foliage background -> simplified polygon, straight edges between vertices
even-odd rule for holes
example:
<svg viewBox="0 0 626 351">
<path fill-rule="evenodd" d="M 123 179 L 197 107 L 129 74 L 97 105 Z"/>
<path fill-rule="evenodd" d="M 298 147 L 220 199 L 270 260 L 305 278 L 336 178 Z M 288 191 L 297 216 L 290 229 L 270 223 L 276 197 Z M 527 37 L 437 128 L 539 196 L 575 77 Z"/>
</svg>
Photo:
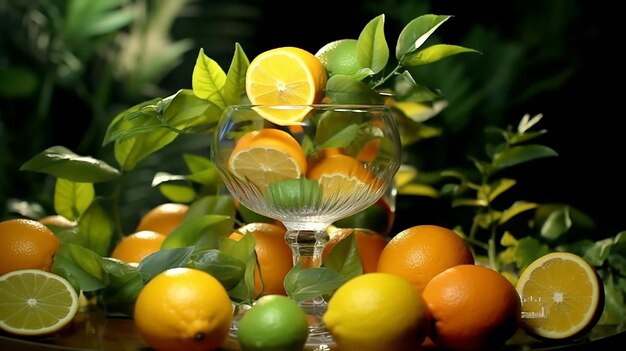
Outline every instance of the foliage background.
<svg viewBox="0 0 626 351">
<path fill-rule="evenodd" d="M 67 42 L 67 32 L 51 26 L 39 26 L 40 36 L 24 24 L 26 8 L 64 7 L 72 1 L 20 1 L 0 0 L 0 193 L 1 217 L 8 217 L 16 209 L 14 199 L 42 204 L 41 213 L 52 212 L 51 183 L 43 175 L 18 171 L 21 164 L 48 146 L 63 145 L 78 153 L 108 159 L 111 151 L 99 147 L 106 126 L 116 113 L 150 97 L 170 95 L 178 89 L 191 87 L 191 71 L 199 48 L 227 69 L 236 42 L 240 42 L 250 59 L 265 50 L 280 46 L 295 45 L 314 52 L 326 43 L 340 38 L 356 38 L 366 22 L 380 13 L 385 13 L 388 42 L 393 43 L 403 25 L 419 14 L 429 13 L 454 15 L 437 33 L 443 42 L 475 48 L 484 54 L 455 56 L 418 71 L 416 75 L 445 94 L 451 105 L 428 123 L 442 127 L 445 135 L 416 144 L 407 150 L 407 157 L 424 171 L 469 164 L 468 155 L 482 155 L 483 129 L 488 125 L 516 125 L 523 114 L 545 114 L 540 126 L 548 130 L 541 142 L 559 152 L 560 156 L 524 165 L 515 176 L 520 185 L 512 196 L 530 201 L 568 203 L 595 218 L 597 229 L 587 235 L 596 238 L 610 236 L 626 228 L 619 203 L 626 193 L 619 167 L 622 157 L 619 96 L 623 66 L 614 50 L 619 44 L 616 5 L 608 1 L 573 1 L 569 0 L 484 2 L 480 1 L 352 0 L 318 1 L 313 5 L 271 0 L 196 0 L 182 1 L 136 0 L 103 0 L 98 3 L 118 3 L 123 6 L 141 6 L 146 11 L 118 28 L 80 41 Z M 181 151 L 207 154 L 207 140 L 186 138 L 145 161 L 138 173 L 125 185 L 126 223 L 132 223 L 144 212 L 164 198 L 149 186 L 155 170 L 175 171 L 182 166 Z M 398 215 L 394 232 L 418 223 L 454 224 L 448 202 L 415 196 L 398 198 Z M 47 76 L 62 67 L 50 51 L 33 50 L 42 33 L 55 33 L 84 66 L 72 76 L 56 76 L 46 110 L 38 112 Z M 144 67 L 176 49 L 180 54 L 168 65 L 154 68 L 153 75 L 137 75 Z M 122 53 L 137 45 L 140 53 L 127 71 L 122 70 Z M 16 68 L 25 75 L 10 76 Z M 125 35 L 136 40 L 120 41 Z"/>
</svg>

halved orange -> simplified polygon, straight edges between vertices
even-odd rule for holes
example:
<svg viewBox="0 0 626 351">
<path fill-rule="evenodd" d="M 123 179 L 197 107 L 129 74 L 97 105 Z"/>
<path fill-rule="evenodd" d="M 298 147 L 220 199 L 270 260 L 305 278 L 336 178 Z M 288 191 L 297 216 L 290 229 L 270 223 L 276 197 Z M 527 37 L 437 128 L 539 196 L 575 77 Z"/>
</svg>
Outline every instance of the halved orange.
<svg viewBox="0 0 626 351">
<path fill-rule="evenodd" d="M 563 339 L 581 335 L 590 330 L 597 322 L 602 313 L 604 306 L 604 292 L 603 285 L 595 269 L 580 256 L 565 252 L 552 252 L 537 259 L 524 269 L 517 282 L 516 287 L 522 301 L 522 327 L 530 334 L 540 338 L 553 339 Z"/>
<path fill-rule="evenodd" d="M 245 134 L 238 140 L 228 162 L 229 167 L 234 174 L 241 179 L 246 179 L 261 189 L 265 189 L 271 184 L 282 180 L 298 178 L 307 171 L 307 163 L 305 154 L 298 141 L 288 133 L 278 129 L 265 128 Z"/>
<path fill-rule="evenodd" d="M 251 103 L 255 105 L 278 105 L 289 106 L 296 105 L 300 106 L 318 103 L 322 100 L 327 80 L 325 68 L 319 60 L 311 53 L 303 49 L 295 47 L 281 47 L 266 51 L 260 54 L 250 63 L 246 75 L 246 93 Z M 311 108 L 297 108 L 271 109 L 261 106 L 256 109 L 259 114 L 275 124 L 284 125 L 293 124 L 303 120 Z"/>
</svg>

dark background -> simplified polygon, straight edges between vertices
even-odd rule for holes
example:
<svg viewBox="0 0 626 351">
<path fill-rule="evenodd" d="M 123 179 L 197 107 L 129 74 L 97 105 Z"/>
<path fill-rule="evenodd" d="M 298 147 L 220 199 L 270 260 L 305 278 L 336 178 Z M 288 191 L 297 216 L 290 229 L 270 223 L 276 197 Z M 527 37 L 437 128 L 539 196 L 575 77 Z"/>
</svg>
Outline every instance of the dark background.
<svg viewBox="0 0 626 351">
<path fill-rule="evenodd" d="M 332 40 L 357 37 L 369 20 L 382 13 L 386 15 L 385 32 L 392 51 L 400 30 L 409 20 L 426 13 L 454 15 L 437 30 L 433 40 L 470 47 L 480 51 L 481 55 L 459 55 L 418 70 L 416 77 L 441 90 L 451 105 L 428 123 L 444 128 L 443 137 L 421 142 L 409 148 L 423 171 L 432 171 L 450 166 L 469 165 L 468 156 L 482 157 L 482 132 L 487 125 L 515 126 L 524 114 L 544 114 L 540 127 L 549 130 L 539 141 L 559 152 L 559 157 L 537 161 L 519 168 L 514 176 L 519 182 L 514 195 L 527 201 L 568 203 L 596 219 L 597 229 L 589 235 L 599 237 L 612 236 L 626 227 L 622 202 L 626 192 L 621 171 L 623 160 L 622 122 L 623 58 L 618 54 L 622 41 L 617 5 L 609 1 L 498 1 L 331 1 L 304 2 L 251 0 L 228 1 L 188 1 L 172 26 L 171 34 L 174 39 L 192 39 L 194 44 L 180 63 L 158 81 L 158 97 L 191 86 L 191 73 L 200 47 L 226 70 L 230 62 L 235 42 L 239 42 L 250 59 L 265 50 L 281 46 L 298 46 L 313 52 Z M 16 171 L 21 164 L 49 145 L 64 145 L 78 153 L 98 156 L 100 139 L 97 134 L 85 143 L 83 131 L 93 122 L 92 112 L 71 87 L 57 87 L 46 119 L 32 124 L 34 95 L 19 98 L 0 96 L 0 189 L 0 204 L 16 198 L 40 203 L 50 211 L 49 184 L 42 176 Z M 410 197 L 399 199 L 398 229 L 416 224 L 446 221 L 447 208 L 432 199 Z M 0 37 L 0 68 L 17 64 L 37 66 L 39 62 L 16 42 L 18 28 L 4 23 Z M 114 88 L 110 104 L 100 124 L 105 126 L 116 112 L 153 96 L 118 97 Z M 147 207 L 163 199 L 152 189 L 151 200 L 134 202 L 136 207 Z M 92 77 L 99 66 L 95 63 L 84 75 L 91 84 L 99 84 Z M 4 0 L 2 6 L 14 6 Z"/>
</svg>

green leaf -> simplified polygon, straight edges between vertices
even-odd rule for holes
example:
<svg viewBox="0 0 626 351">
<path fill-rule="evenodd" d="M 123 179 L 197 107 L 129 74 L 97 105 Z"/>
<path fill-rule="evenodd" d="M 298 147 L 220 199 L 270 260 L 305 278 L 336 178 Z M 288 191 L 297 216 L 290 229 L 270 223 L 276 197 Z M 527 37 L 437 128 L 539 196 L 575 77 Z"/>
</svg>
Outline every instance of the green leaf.
<svg viewBox="0 0 626 351">
<path fill-rule="evenodd" d="M 507 222 L 514 217 L 526 211 L 534 209 L 538 207 L 538 204 L 524 201 L 516 201 L 507 209 L 503 211 L 501 216 L 499 220 L 499 224 L 503 224 Z"/>
<path fill-rule="evenodd" d="M 163 99 L 157 98 L 151 100 L 145 101 L 133 106 L 130 108 L 117 114 L 110 123 L 105 134 L 102 145 L 103 146 L 119 139 L 123 140 L 136 135 L 149 132 L 153 129 L 162 127 L 156 117 L 157 113 L 157 104 Z"/>
<path fill-rule="evenodd" d="M 326 267 L 340 273 L 346 280 L 353 278 L 363 273 L 363 267 L 357 247 L 356 236 L 354 231 L 346 237 L 338 242 L 331 250 L 326 258 L 324 265 Z"/>
<path fill-rule="evenodd" d="M 189 184 L 163 184 L 159 186 L 159 190 L 163 196 L 167 198 L 170 202 L 185 203 L 190 203 L 195 199 L 197 195 L 193 187 Z"/>
<path fill-rule="evenodd" d="M 71 220 L 77 220 L 85 212 L 92 202 L 95 196 L 95 192 L 93 184 L 89 183 L 78 183 L 61 178 L 57 178 L 55 183 L 54 200 L 54 208 L 57 213 Z"/>
<path fill-rule="evenodd" d="M 362 68 L 370 68 L 375 75 L 386 67 L 389 57 L 389 50 L 387 42 L 385 38 L 384 29 L 384 23 L 385 17 L 383 13 L 370 21 L 360 33 L 357 44 L 357 61 Z"/>
<path fill-rule="evenodd" d="M 99 290 L 105 286 L 105 271 L 103 270 L 101 262 L 102 258 L 96 253 L 82 246 L 69 243 L 61 243 L 59 249 L 55 255 L 53 267 L 53 271 L 63 272 L 63 276 L 78 284 L 81 290 L 85 292 Z"/>
<path fill-rule="evenodd" d="M 168 235 L 160 247 L 163 249 L 168 249 L 177 248 L 195 245 L 199 242 L 205 243 L 205 248 L 212 248 L 212 245 L 206 243 L 217 242 L 217 239 L 221 233 L 214 231 L 205 231 L 208 229 L 219 226 L 222 222 L 232 219 L 228 216 L 220 215 L 203 215 L 201 216 L 187 219 L 172 231 Z M 204 238 L 201 236 L 208 236 L 208 238 Z"/>
<path fill-rule="evenodd" d="M 414 19 L 405 26 L 398 37 L 396 48 L 396 57 L 399 63 L 404 61 L 403 56 L 411 53 L 415 51 L 424 44 L 424 43 L 438 28 L 441 25 L 452 16 L 445 16 L 439 15 L 427 14 L 418 17 Z"/>
<path fill-rule="evenodd" d="M 341 274 L 331 269 L 322 267 L 318 268 L 310 268 L 302 269 L 299 261 L 288 273 L 285 279 L 284 286 L 289 296 L 298 302 L 307 300 L 324 295 L 331 295 L 337 288 L 343 284 L 346 280 Z"/>
<path fill-rule="evenodd" d="M 182 247 L 170 249 L 161 247 L 161 249 L 147 256 L 141 261 L 137 267 L 137 269 L 141 276 L 144 282 L 147 282 L 158 274 L 170 268 L 183 267 L 190 261 L 194 249 L 191 245 L 187 247 Z"/>
<path fill-rule="evenodd" d="M 203 50 L 201 47 L 192 74 L 192 83 L 193 93 L 198 97 L 202 99 L 208 100 L 213 103 L 222 108 L 226 107 L 227 103 L 221 93 L 221 89 L 223 88 L 226 81 L 226 75 L 217 62 L 205 55 Z M 233 70 L 233 75 L 240 75 L 240 72 L 235 73 Z M 237 79 L 233 76 L 231 76 L 231 79 Z"/>
<path fill-rule="evenodd" d="M 224 85 L 221 92 L 224 100 L 227 105 L 232 105 L 240 103 L 243 96 L 245 96 L 245 83 L 246 73 L 250 62 L 239 43 L 235 43 L 235 52 L 228 71 Z"/>
<path fill-rule="evenodd" d="M 623 324 L 626 318 L 626 306 L 624 297 L 625 293 L 624 289 L 617 284 L 616 284 L 611 280 L 608 281 L 604 278 L 604 287 L 605 297 L 603 314 L 598 322 L 599 325 L 618 325 Z M 623 277 L 621 280 L 624 281 Z"/>
<path fill-rule="evenodd" d="M 485 207 L 489 204 L 484 200 L 477 199 L 463 198 L 457 198 L 459 199 L 454 199 L 452 203 L 452 207 L 468 206 L 477 207 Z"/>
<path fill-rule="evenodd" d="M 551 213 L 541 227 L 540 232 L 541 236 L 551 240 L 555 240 L 568 231 L 572 226 L 572 220 L 571 220 L 569 207 L 565 206 L 555 210 L 555 211 Z"/>
<path fill-rule="evenodd" d="M 107 256 L 110 250 L 113 233 L 113 228 L 111 219 L 108 216 L 106 212 L 100 205 L 98 201 L 94 201 L 83 214 L 78 222 L 80 241 L 83 246 L 93 251 L 102 256 Z"/>
<path fill-rule="evenodd" d="M 489 184 L 489 190 L 487 193 L 487 200 L 490 202 L 494 201 L 498 196 L 513 187 L 516 183 L 515 179 L 505 178 L 500 178 Z"/>
<path fill-rule="evenodd" d="M 202 270 L 210 274 L 214 277 L 219 280 L 226 290 L 229 290 L 235 287 L 243 277 L 245 272 L 245 262 L 216 249 L 201 249 L 194 252 L 191 258 L 190 266 L 194 268 Z"/>
<path fill-rule="evenodd" d="M 485 229 L 489 229 L 494 223 L 498 222 L 500 217 L 501 217 L 501 212 L 496 210 L 491 209 L 489 211 L 475 215 L 474 220 L 481 228 Z"/>
<path fill-rule="evenodd" d="M 515 250 L 515 255 L 516 265 L 521 273 L 528 265 L 538 258 L 550 252 L 550 248 L 535 238 L 531 237 L 525 237 L 518 240 L 518 244 Z"/>
<path fill-rule="evenodd" d="M 602 240 L 594 242 L 592 246 L 585 251 L 583 258 L 592 265 L 598 267 L 602 266 L 604 262 L 608 257 L 614 244 L 614 238 L 607 238 Z"/>
<path fill-rule="evenodd" d="M 107 314 L 122 314 L 132 317 L 133 315 L 135 302 L 140 292 L 144 286 L 144 282 L 136 268 L 123 262 L 110 258 L 102 258 L 101 264 L 106 273 L 107 283 L 104 289 L 98 292 L 98 304 L 104 308 Z"/>
<path fill-rule="evenodd" d="M 473 52 L 474 53 L 480 53 L 476 50 L 456 45 L 442 44 L 436 44 L 415 52 L 403 55 L 400 64 L 405 67 L 412 67 L 429 64 L 438 61 L 447 57 L 463 53 Z"/>
<path fill-rule="evenodd" d="M 220 250 L 229 255 L 246 263 L 243 279 L 233 288 L 228 291 L 230 297 L 235 301 L 250 303 L 254 300 L 255 271 L 258 263 L 255 251 L 255 247 L 256 241 L 253 235 L 243 235 L 239 241 L 226 238 L 223 239 L 220 246 Z"/>
<path fill-rule="evenodd" d="M 521 146 L 515 146 L 498 153 L 494 157 L 492 165 L 497 171 L 523 163 L 542 158 L 558 156 L 558 154 L 552 149 L 548 147 L 540 145 L 525 145 Z"/>
<path fill-rule="evenodd" d="M 322 145 L 319 145 L 321 149 L 327 148 L 338 147 L 346 147 L 350 145 L 354 140 L 357 136 L 359 131 L 359 126 L 355 124 L 352 124 L 348 126 L 335 133 L 328 139 L 324 141 Z"/>
<path fill-rule="evenodd" d="M 384 98 L 367 84 L 344 75 L 334 75 L 328 79 L 325 90 L 325 94 L 331 103 L 338 104 L 346 103 L 359 104 L 380 104 L 384 103 Z"/>
<path fill-rule="evenodd" d="M 90 183 L 105 182 L 115 180 L 120 176 L 120 172 L 103 161 L 87 156 L 81 156 L 62 146 L 53 146 L 36 155 L 21 166 L 20 170 L 40 172 L 56 177 L 66 179 L 75 182 Z"/>
</svg>

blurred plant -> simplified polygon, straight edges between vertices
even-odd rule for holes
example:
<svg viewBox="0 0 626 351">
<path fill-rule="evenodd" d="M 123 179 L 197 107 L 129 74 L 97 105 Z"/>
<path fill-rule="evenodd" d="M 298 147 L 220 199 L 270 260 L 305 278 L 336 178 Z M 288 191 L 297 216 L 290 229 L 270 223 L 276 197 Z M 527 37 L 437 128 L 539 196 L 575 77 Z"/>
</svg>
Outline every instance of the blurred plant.
<svg viewBox="0 0 626 351">
<path fill-rule="evenodd" d="M 113 111 L 126 108 L 130 102 L 163 93 L 156 85 L 170 70 L 181 62 L 183 54 L 191 48 L 190 40 L 172 41 L 169 34 L 174 21 L 186 4 L 186 0 L 163 1 L 155 0 L 78 0 L 58 1 L 54 0 L 18 1 L 0 0 L 0 28 L 5 34 L 0 41 L 0 53 L 4 54 L 0 66 L 0 103 L 3 107 L 0 134 L 8 140 L 0 151 L 9 160 L 20 160 L 21 154 L 32 155 L 63 133 L 79 152 L 98 154 L 102 151 L 99 144 Z M 82 134 L 69 134 L 70 124 L 85 130 Z M 4 166 L 10 169 L 19 167 L 8 161 Z M 8 179 L 15 187 L 21 179 Z M 27 177 L 30 185 L 41 183 Z M 57 99 L 65 101 L 63 106 L 59 106 Z M 31 189 L 31 193 L 38 194 L 37 189 Z M 30 143 L 21 143 L 27 138 Z M 42 130 L 52 131 L 45 134 Z"/>
</svg>

